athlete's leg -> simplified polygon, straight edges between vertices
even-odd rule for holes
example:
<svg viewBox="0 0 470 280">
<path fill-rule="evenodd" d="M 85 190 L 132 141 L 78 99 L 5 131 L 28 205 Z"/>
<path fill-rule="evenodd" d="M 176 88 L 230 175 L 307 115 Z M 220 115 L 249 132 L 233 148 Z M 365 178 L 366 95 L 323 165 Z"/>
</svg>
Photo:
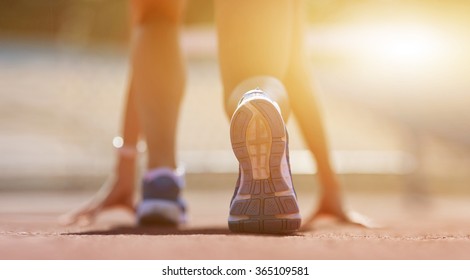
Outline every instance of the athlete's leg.
<svg viewBox="0 0 470 280">
<path fill-rule="evenodd" d="M 288 116 L 289 110 L 287 96 L 284 87 L 280 81 L 285 74 L 289 60 L 290 48 L 291 28 L 293 20 L 291 0 L 276 1 L 264 0 L 247 1 L 225 0 L 217 0 L 215 4 L 216 19 L 217 25 L 220 68 L 224 90 L 224 97 L 227 116 L 230 118 L 235 110 L 240 99 L 246 92 L 257 87 L 263 90 L 274 100 L 278 103 L 284 116 Z"/>
<path fill-rule="evenodd" d="M 139 114 L 139 119 L 147 145 L 148 159 L 147 166 L 148 170 L 144 177 L 142 184 L 142 198 L 136 209 L 137 219 L 140 224 L 159 225 L 163 224 L 178 225 L 185 221 L 186 206 L 180 194 L 184 181 L 176 171 L 176 135 L 179 112 L 181 101 L 185 87 L 185 67 L 180 44 L 180 32 L 182 27 L 185 0 L 134 0 L 132 3 L 135 10 L 134 17 L 132 60 L 133 89 L 136 95 L 137 110 Z"/>
<path fill-rule="evenodd" d="M 154 169 L 160 167 L 176 168 L 175 150 L 176 140 L 176 129 L 181 101 L 185 85 L 185 68 L 179 41 L 179 35 L 182 24 L 182 19 L 185 0 L 132 0 L 133 11 L 132 48 L 132 62 L 133 90 L 135 91 L 137 108 L 142 129 L 145 135 L 148 151 L 148 169 Z"/>
</svg>

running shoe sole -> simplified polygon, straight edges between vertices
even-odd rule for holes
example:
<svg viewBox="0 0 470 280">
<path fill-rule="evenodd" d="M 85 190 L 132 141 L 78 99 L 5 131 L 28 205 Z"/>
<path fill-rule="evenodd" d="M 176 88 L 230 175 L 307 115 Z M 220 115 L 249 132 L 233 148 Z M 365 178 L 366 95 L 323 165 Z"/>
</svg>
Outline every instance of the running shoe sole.
<svg viewBox="0 0 470 280">
<path fill-rule="evenodd" d="M 231 231 L 236 232 L 257 233 L 288 234 L 297 231 L 300 227 L 301 219 L 295 193 L 292 184 L 291 175 L 287 155 L 287 135 L 284 122 L 278 110 L 270 101 L 261 98 L 248 101 L 239 107 L 232 118 L 230 130 L 231 142 L 234 153 L 240 164 L 240 185 L 231 204 L 228 224 Z"/>
</svg>

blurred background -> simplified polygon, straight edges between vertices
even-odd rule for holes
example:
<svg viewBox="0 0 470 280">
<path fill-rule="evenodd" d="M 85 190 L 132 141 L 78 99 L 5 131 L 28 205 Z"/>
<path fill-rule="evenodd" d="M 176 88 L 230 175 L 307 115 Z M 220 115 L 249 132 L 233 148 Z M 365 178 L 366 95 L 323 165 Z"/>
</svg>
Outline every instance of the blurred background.
<svg viewBox="0 0 470 280">
<path fill-rule="evenodd" d="M 425 204 L 433 197 L 449 194 L 464 197 L 470 193 L 470 21 L 470 2 L 465 0 L 309 0 L 308 12 L 310 24 L 307 36 L 313 75 L 331 145 L 335 167 L 347 192 L 396 192 L 408 200 Z M 120 122 L 127 82 L 130 32 L 127 0 L 0 0 L 0 190 L 97 190 L 114 166 L 113 138 L 120 134 Z M 205 176 L 228 176 L 232 181 L 238 168 L 230 148 L 228 122 L 223 111 L 213 16 L 213 0 L 197 0 L 189 2 L 182 42 L 188 62 L 188 81 L 179 128 L 178 157 L 192 181 Z M 297 180 L 307 188 L 314 184 L 315 165 L 305 147 L 295 122 L 292 118 L 288 125 L 292 136 L 292 166 Z M 209 101 L 209 107 L 201 106 L 201 100 Z M 210 189 L 212 183 L 197 182 Z"/>
</svg>

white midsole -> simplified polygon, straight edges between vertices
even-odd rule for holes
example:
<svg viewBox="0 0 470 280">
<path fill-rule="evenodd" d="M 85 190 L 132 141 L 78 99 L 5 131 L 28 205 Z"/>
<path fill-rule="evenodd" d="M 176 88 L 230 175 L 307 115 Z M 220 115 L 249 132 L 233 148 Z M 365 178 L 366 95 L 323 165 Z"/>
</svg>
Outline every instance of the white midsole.
<svg viewBox="0 0 470 280">
<path fill-rule="evenodd" d="M 180 206 L 175 202 L 159 199 L 146 199 L 139 203 L 136 212 L 137 212 L 137 216 L 139 220 L 147 216 L 158 215 L 176 223 L 184 223 L 186 220 L 186 216 Z"/>
</svg>

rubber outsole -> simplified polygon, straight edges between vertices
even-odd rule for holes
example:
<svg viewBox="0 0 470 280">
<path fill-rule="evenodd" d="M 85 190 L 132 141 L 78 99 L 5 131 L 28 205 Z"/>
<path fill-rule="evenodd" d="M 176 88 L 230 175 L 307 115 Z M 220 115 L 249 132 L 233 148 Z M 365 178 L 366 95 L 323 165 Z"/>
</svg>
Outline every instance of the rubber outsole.
<svg viewBox="0 0 470 280">
<path fill-rule="evenodd" d="M 256 99 L 247 102 L 237 109 L 232 119 L 230 130 L 232 148 L 240 164 L 241 170 L 240 185 L 231 205 L 228 225 L 230 230 L 234 232 L 285 234 L 295 232 L 300 228 L 301 220 L 296 197 L 293 189 L 290 172 L 286 156 L 287 140 L 285 125 L 281 115 L 272 103 L 263 99 Z"/>
</svg>

